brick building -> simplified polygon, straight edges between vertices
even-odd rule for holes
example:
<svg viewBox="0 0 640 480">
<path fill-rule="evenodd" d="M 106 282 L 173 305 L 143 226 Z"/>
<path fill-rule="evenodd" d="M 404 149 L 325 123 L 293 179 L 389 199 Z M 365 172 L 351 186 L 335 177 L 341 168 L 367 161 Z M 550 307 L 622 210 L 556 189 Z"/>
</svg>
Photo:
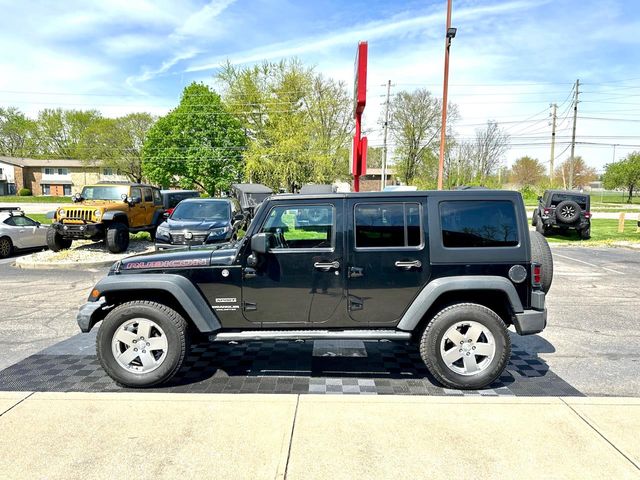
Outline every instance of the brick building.
<svg viewBox="0 0 640 480">
<path fill-rule="evenodd" d="M 364 192 L 373 191 L 381 191 L 382 168 L 367 168 L 367 174 L 360 177 L 360 191 Z M 393 169 L 388 167 L 386 173 L 386 180 L 385 185 L 389 186 L 398 184 L 395 177 Z"/>
<path fill-rule="evenodd" d="M 27 188 L 35 195 L 67 196 L 80 191 L 84 185 L 95 183 L 99 181 L 126 181 L 127 177 L 115 173 L 112 169 L 104 168 L 94 164 L 78 160 L 62 159 L 35 159 L 6 157 L 0 156 L 0 195 L 13 195 L 23 188 Z"/>
</svg>

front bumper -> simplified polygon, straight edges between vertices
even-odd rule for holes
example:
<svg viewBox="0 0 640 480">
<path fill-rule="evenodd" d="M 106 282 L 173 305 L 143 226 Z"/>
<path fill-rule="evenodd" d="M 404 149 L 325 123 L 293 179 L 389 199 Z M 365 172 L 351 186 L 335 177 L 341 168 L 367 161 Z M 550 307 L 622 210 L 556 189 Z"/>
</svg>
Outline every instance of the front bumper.
<svg viewBox="0 0 640 480">
<path fill-rule="evenodd" d="M 95 324 L 103 318 L 102 308 L 105 304 L 105 299 L 101 299 L 93 302 L 87 302 L 80 307 L 76 317 L 76 319 L 81 331 L 85 333 L 89 332 Z"/>
<path fill-rule="evenodd" d="M 75 238 L 79 239 L 86 238 L 93 238 L 97 236 L 102 236 L 104 233 L 104 226 L 101 224 L 71 224 L 55 223 L 51 226 L 57 233 L 66 238 Z"/>
</svg>

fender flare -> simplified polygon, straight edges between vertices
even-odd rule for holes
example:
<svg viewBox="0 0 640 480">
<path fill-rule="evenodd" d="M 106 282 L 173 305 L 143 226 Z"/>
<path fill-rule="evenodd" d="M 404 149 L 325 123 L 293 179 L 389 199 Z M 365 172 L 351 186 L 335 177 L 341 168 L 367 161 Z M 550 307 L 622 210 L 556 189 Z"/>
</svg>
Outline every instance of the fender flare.
<svg viewBox="0 0 640 480">
<path fill-rule="evenodd" d="M 166 292 L 174 296 L 185 311 L 194 325 L 200 332 L 207 333 L 219 330 L 221 325 L 219 320 L 202 294 L 193 284 L 190 280 L 180 275 L 170 274 L 128 274 L 124 275 L 114 275 L 108 276 L 98 282 L 94 288 L 100 293 L 98 297 L 90 297 L 89 300 L 94 302 L 99 298 L 111 292 L 135 291 L 143 289 Z"/>
<path fill-rule="evenodd" d="M 455 276 L 435 279 L 422 289 L 409 307 L 405 312 L 397 326 L 398 330 L 413 331 L 426 313 L 442 294 L 453 291 L 478 290 L 486 290 L 499 291 L 505 293 L 508 298 L 514 313 L 520 313 L 524 312 L 522 304 L 514 286 L 510 281 L 503 277 L 493 276 Z"/>
<path fill-rule="evenodd" d="M 159 226 L 164 221 L 162 217 L 163 213 L 164 215 L 164 210 L 160 209 L 157 209 L 154 213 L 153 218 L 151 224 L 155 227 Z"/>
<path fill-rule="evenodd" d="M 121 223 L 123 223 L 128 226 L 128 217 L 125 212 L 119 211 L 106 211 L 101 220 L 104 221 L 118 221 Z"/>
</svg>

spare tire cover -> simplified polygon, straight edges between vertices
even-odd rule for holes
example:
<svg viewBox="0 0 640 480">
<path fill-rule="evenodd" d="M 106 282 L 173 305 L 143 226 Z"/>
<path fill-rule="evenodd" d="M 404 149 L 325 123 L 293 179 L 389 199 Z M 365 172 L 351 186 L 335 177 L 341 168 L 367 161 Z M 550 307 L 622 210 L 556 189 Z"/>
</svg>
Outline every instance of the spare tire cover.
<svg viewBox="0 0 640 480">
<path fill-rule="evenodd" d="M 555 212 L 556 216 L 556 220 L 560 223 L 568 224 L 573 223 L 578 220 L 580 215 L 581 209 L 579 205 L 575 202 L 570 200 L 566 200 L 559 203 L 556 208 Z"/>
</svg>

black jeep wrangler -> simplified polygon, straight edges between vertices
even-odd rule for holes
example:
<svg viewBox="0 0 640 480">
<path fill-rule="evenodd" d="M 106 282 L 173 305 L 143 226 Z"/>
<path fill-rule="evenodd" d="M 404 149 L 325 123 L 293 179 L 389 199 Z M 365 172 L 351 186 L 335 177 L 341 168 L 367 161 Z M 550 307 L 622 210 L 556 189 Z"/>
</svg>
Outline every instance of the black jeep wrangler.
<svg viewBox="0 0 640 480">
<path fill-rule="evenodd" d="M 590 238 L 590 195 L 580 192 L 553 190 L 546 190 L 544 195 L 538 198 L 538 205 L 533 213 L 532 220 L 532 224 L 538 232 L 545 236 L 551 235 L 555 229 L 565 234 L 568 230 L 572 229 L 577 231 L 581 238 L 586 240 Z"/>
<path fill-rule="evenodd" d="M 545 294 L 552 279 L 552 257 L 545 239 L 536 232 L 529 232 L 523 200 L 518 192 L 472 190 L 456 192 L 410 192 L 304 195 L 278 195 L 267 198 L 258 209 L 244 239 L 234 242 L 130 257 L 114 264 L 108 275 L 95 286 L 76 317 L 83 333 L 102 320 L 97 339 L 97 353 L 104 370 L 121 385 L 144 388 L 169 380 L 182 365 L 192 335 L 205 335 L 210 341 L 354 339 L 414 342 L 430 372 L 445 386 L 474 390 L 491 384 L 504 370 L 510 355 L 510 339 L 507 328 L 512 325 L 520 336 L 542 332 L 546 324 Z"/>
</svg>

